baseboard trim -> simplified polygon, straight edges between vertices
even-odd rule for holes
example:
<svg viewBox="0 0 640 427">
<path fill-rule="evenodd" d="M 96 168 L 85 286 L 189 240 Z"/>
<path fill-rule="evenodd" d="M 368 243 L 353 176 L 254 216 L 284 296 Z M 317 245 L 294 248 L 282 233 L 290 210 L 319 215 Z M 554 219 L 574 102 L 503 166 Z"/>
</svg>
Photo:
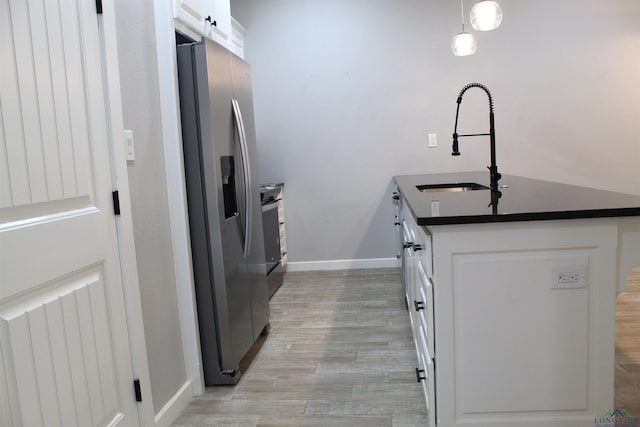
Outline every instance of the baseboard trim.
<svg viewBox="0 0 640 427">
<path fill-rule="evenodd" d="M 180 389 L 163 407 L 154 417 L 155 425 L 157 427 L 169 427 L 186 407 L 193 397 L 191 387 L 193 381 L 187 380 Z"/>
<path fill-rule="evenodd" d="M 287 264 L 287 271 L 314 271 L 337 270 L 367 269 L 380 268 L 392 268 L 401 266 L 401 260 L 394 258 L 377 258 L 375 259 L 334 260 L 322 261 L 294 262 L 289 261 Z"/>
</svg>

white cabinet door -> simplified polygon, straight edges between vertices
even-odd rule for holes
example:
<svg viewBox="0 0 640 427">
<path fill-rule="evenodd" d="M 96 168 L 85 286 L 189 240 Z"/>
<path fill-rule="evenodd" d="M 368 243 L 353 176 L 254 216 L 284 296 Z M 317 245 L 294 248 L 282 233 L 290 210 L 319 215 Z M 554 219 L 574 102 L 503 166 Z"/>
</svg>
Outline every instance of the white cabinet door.
<svg viewBox="0 0 640 427">
<path fill-rule="evenodd" d="M 207 26 L 207 36 L 217 42 L 228 48 L 231 48 L 231 23 L 230 0 L 208 0 L 209 4 L 208 14 L 211 18 L 211 20 Z"/>
<path fill-rule="evenodd" d="M 231 16 L 231 27 L 230 50 L 235 54 L 244 59 L 244 41 L 247 34 L 247 30 Z"/>
<path fill-rule="evenodd" d="M 174 0 L 174 18 L 178 21 L 195 31 L 200 35 L 204 35 L 205 29 L 205 20 L 210 4 L 210 0 Z"/>
<path fill-rule="evenodd" d="M 231 48 L 231 21 L 230 4 L 229 0 L 174 0 L 174 16 L 176 24 L 176 28 L 186 33 L 190 36 L 197 39 L 201 36 L 205 36 L 228 48 Z"/>
<path fill-rule="evenodd" d="M 109 146 L 109 123 L 104 86 L 102 29 L 94 0 L 61 1 L 37 0 L 0 0 L 0 186 L 0 367 L 0 426 L 134 426 L 139 424 L 132 383 L 133 377 L 112 198 Z"/>
</svg>

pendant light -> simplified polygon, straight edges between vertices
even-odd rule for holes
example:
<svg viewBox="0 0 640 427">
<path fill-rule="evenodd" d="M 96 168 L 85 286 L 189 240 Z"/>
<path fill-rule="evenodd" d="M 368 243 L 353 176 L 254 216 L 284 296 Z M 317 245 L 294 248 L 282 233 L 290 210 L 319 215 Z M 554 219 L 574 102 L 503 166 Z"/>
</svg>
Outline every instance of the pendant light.
<svg viewBox="0 0 640 427">
<path fill-rule="evenodd" d="M 493 0 L 481 0 L 475 3 L 471 11 L 470 20 L 473 28 L 479 31 L 489 31 L 498 28 L 502 20 L 502 10 L 499 4 Z"/>
<path fill-rule="evenodd" d="M 474 35 L 470 33 L 464 31 L 464 15 L 463 0 L 461 0 L 462 31 L 454 36 L 451 47 L 454 55 L 459 56 L 466 56 L 471 55 L 475 53 L 477 48 L 477 44 Z"/>
</svg>

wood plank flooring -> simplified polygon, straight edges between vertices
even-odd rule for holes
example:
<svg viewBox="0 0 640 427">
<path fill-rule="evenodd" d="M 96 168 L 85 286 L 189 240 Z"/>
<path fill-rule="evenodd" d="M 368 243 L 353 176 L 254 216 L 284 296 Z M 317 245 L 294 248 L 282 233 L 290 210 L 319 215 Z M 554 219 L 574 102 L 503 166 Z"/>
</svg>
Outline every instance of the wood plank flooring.
<svg viewBox="0 0 640 427">
<path fill-rule="evenodd" d="M 627 409 L 633 415 L 640 416 L 640 268 L 633 271 L 627 279 L 627 290 L 618 296 L 616 304 L 616 355 L 615 378 L 615 407 Z"/>
<path fill-rule="evenodd" d="M 367 426 L 418 426 L 426 424 L 423 397 L 414 372 L 417 363 L 407 313 L 401 296 L 400 271 L 395 269 L 332 272 L 286 273 L 283 285 L 271 301 L 271 330 L 268 336 L 260 340 L 246 362 L 254 358 L 237 386 L 209 387 L 204 395 L 194 399 L 176 421 L 172 427 L 217 426 Z M 616 371 L 615 408 L 624 408 L 634 415 L 640 415 L 640 268 L 629 277 L 627 290 L 617 300 Z"/>
<path fill-rule="evenodd" d="M 249 368 L 236 386 L 208 388 L 204 396 L 194 399 L 176 421 L 173 427 L 212 426 L 367 426 L 419 426 L 427 423 L 423 394 L 414 374 L 417 363 L 408 317 L 401 294 L 401 277 L 398 269 L 303 273 L 291 272 L 286 274 L 283 285 L 271 300 L 271 330 Z"/>
</svg>

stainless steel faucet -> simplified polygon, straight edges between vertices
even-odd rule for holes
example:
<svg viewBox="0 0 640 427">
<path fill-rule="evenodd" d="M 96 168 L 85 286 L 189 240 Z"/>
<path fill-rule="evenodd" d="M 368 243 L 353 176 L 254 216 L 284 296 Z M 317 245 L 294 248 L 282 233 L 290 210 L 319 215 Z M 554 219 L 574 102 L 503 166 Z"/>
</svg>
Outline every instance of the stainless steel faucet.
<svg viewBox="0 0 640 427">
<path fill-rule="evenodd" d="M 457 99 L 457 104 L 455 126 L 453 136 L 452 156 L 460 156 L 458 141 L 458 137 L 479 136 L 490 136 L 491 164 L 488 168 L 490 172 L 491 190 L 497 190 L 498 186 L 498 182 L 501 177 L 496 164 L 496 155 L 495 132 L 494 122 L 493 99 L 491 93 L 485 85 L 478 83 L 470 83 L 463 87 Z M 464 94 L 468 89 L 475 87 L 482 89 L 487 94 L 489 101 L 489 118 L 490 128 L 489 133 L 467 134 L 459 135 L 457 132 L 458 119 L 460 106 Z"/>
</svg>

